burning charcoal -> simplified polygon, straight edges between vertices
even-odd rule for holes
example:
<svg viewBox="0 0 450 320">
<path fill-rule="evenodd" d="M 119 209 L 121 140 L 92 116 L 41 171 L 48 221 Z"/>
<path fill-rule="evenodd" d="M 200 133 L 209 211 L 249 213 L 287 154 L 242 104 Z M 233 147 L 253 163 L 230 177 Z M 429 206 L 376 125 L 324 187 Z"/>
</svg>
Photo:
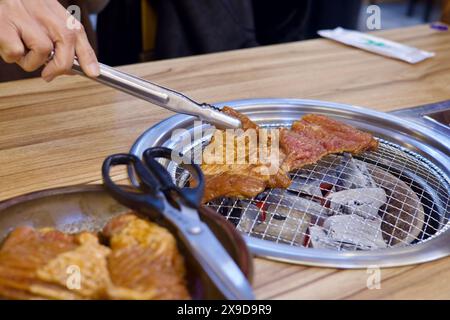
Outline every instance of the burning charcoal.
<svg viewBox="0 0 450 320">
<path fill-rule="evenodd" d="M 315 201 L 301 197 L 290 194 L 289 191 L 281 189 L 273 189 L 267 197 L 266 202 L 270 204 L 277 204 L 297 210 L 301 212 L 304 212 L 312 216 L 319 217 L 329 216 L 329 215 L 333 214 L 329 209 L 323 206 L 319 203 Z"/>
<path fill-rule="evenodd" d="M 310 218 L 306 213 L 293 209 L 282 206 L 273 205 L 269 205 L 266 212 L 266 220 L 254 226 L 252 231 L 259 237 L 269 240 L 300 246 L 303 246 L 307 229 L 310 223 Z"/>
<path fill-rule="evenodd" d="M 298 177 L 295 177 L 292 182 L 290 186 L 286 189 L 289 191 L 294 192 L 298 194 L 305 194 L 316 197 L 322 197 L 322 192 L 320 186 L 322 181 L 318 180 L 311 180 Z"/>
<path fill-rule="evenodd" d="M 213 200 L 207 203 L 208 206 L 214 209 L 223 216 L 230 222 L 236 226 L 240 219 L 242 212 L 242 210 L 240 206 L 234 206 L 236 199 L 230 198 L 221 198 L 223 199 L 219 199 Z"/>
<path fill-rule="evenodd" d="M 308 228 L 309 233 L 310 241 L 312 247 L 318 249 L 334 249 L 334 250 L 339 248 L 339 242 L 335 241 L 329 237 L 327 232 L 323 227 L 317 226 L 312 226 Z"/>
<path fill-rule="evenodd" d="M 325 198 L 330 201 L 330 209 L 331 209 L 342 214 L 355 214 L 365 218 L 374 218 L 378 217 L 378 212 L 381 206 L 383 206 L 387 201 L 387 197 L 383 188 L 363 188 L 361 189 L 355 189 L 345 190 L 330 194 Z"/>
<path fill-rule="evenodd" d="M 321 184 L 327 184 L 333 186 L 333 187 L 337 184 L 338 180 L 337 174 L 335 166 L 329 167 L 330 166 L 324 167 L 317 165 L 313 168 L 300 170 L 291 176 L 292 180 L 291 185 L 287 189 L 293 192 L 306 194 L 318 197 L 322 196 L 321 189 Z M 334 156 L 328 156 L 331 157 L 336 157 Z"/>
<path fill-rule="evenodd" d="M 371 188 L 377 186 L 367 168 L 364 162 L 356 160 L 348 153 L 345 153 L 339 166 L 336 167 L 336 174 L 338 178 L 337 185 L 337 189 L 338 191 L 342 190 L 368 187 Z"/>
<path fill-rule="evenodd" d="M 354 181 L 354 186 L 357 187 L 376 187 L 377 185 L 374 180 L 372 176 L 369 172 L 367 166 L 365 162 L 353 159 L 352 158 L 352 162 L 362 175 L 359 175 L 358 180 Z"/>
<path fill-rule="evenodd" d="M 247 201 L 239 200 L 239 206 L 243 209 L 243 213 L 240 217 L 239 221 L 236 228 L 243 233 L 250 234 L 253 228 L 260 223 L 264 219 L 261 215 L 261 209 Z"/>
<path fill-rule="evenodd" d="M 329 238 L 324 228 L 317 226 L 311 226 L 310 228 L 309 226 L 309 231 L 310 241 L 313 248 L 335 248 L 335 246 L 329 245 Z"/>
<path fill-rule="evenodd" d="M 354 244 L 363 249 L 375 249 L 384 248 L 387 246 L 382 237 L 381 222 L 382 222 L 381 218 L 373 219 L 366 219 L 354 214 L 348 215 L 338 215 L 330 217 L 325 220 L 324 227 L 327 231 L 329 237 L 334 240 L 337 241 Z"/>
<path fill-rule="evenodd" d="M 327 232 L 323 227 L 317 226 L 311 226 L 309 229 L 309 234 L 312 247 L 318 249 L 330 249 L 337 250 L 335 249 L 350 250 L 355 250 L 359 248 L 355 244 L 334 240 L 329 236 Z"/>
</svg>

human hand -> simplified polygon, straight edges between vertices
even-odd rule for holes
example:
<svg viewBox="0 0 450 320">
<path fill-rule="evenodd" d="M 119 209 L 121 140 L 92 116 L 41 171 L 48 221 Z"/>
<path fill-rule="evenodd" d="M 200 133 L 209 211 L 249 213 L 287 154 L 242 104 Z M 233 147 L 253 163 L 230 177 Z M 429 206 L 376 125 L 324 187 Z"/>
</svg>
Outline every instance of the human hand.
<svg viewBox="0 0 450 320">
<path fill-rule="evenodd" d="M 31 72 L 48 63 L 43 70 L 41 76 L 47 81 L 53 80 L 56 76 L 69 73 L 76 55 L 83 70 L 88 76 L 95 77 L 99 75 L 99 68 L 97 59 L 94 51 L 90 45 L 82 24 L 75 19 L 68 24 L 68 20 L 71 16 L 57 0 L 0 0 L 0 55 L 6 63 L 16 63 L 26 71 Z M 48 62 L 48 58 L 53 49 L 55 53 L 54 58 Z"/>
</svg>

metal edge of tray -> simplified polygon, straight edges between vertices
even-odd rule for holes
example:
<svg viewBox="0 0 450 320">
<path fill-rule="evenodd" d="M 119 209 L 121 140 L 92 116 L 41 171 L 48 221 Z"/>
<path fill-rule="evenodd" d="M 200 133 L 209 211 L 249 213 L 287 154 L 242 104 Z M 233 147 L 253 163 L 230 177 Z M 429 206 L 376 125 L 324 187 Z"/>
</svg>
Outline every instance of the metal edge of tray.
<svg viewBox="0 0 450 320">
<path fill-rule="evenodd" d="M 447 100 L 434 103 L 391 111 L 389 113 L 402 118 L 406 118 L 407 120 L 415 122 L 428 127 L 447 137 L 450 137 L 450 127 L 429 116 L 432 114 L 437 112 L 446 111 L 450 111 L 450 100 Z"/>
<path fill-rule="evenodd" d="M 344 115 L 348 117 L 355 116 L 365 118 L 369 117 L 375 127 L 377 123 L 390 124 L 385 134 L 389 135 L 397 141 L 401 140 L 403 146 L 415 152 L 419 152 L 431 159 L 441 172 L 446 183 L 450 186 L 449 176 L 450 172 L 450 138 L 437 131 L 426 127 L 418 123 L 402 119 L 394 115 L 356 106 L 316 100 L 292 99 L 248 99 L 231 101 L 215 104 L 219 107 L 227 105 L 238 109 L 251 116 L 253 112 L 259 115 L 257 122 L 271 116 L 276 117 L 277 113 L 289 113 L 289 107 L 297 108 L 301 106 L 306 108 L 314 108 L 314 112 L 331 115 Z M 314 249 L 295 247 L 284 244 L 275 243 L 251 237 L 245 236 L 246 242 L 251 252 L 258 256 L 280 261 L 314 266 L 348 268 L 365 268 L 371 265 L 382 267 L 391 267 L 421 263 L 438 259 L 450 255 L 450 232 L 439 232 L 439 236 L 433 236 L 422 243 L 411 246 L 368 251 L 346 252 L 323 249 Z M 151 146 L 159 145 L 170 138 L 172 128 L 185 126 L 194 122 L 194 117 L 183 115 L 175 115 L 155 125 L 146 131 L 137 139 L 130 152 L 140 157 L 144 149 L 150 146 L 148 142 L 152 140 Z M 280 106 L 279 111 L 269 110 L 256 110 L 251 107 L 264 106 Z M 448 230 L 450 222 L 442 229 Z M 396 129 L 403 129 L 405 132 L 396 132 Z M 429 137 L 428 141 L 418 140 Z M 133 172 L 129 170 L 130 175 L 133 179 Z"/>
</svg>

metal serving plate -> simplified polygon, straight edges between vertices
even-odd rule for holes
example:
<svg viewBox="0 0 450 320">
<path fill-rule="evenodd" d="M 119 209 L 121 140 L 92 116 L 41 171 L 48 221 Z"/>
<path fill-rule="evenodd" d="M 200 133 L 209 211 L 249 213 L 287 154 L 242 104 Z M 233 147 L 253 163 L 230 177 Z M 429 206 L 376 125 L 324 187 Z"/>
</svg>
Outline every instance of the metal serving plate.
<svg viewBox="0 0 450 320">
<path fill-rule="evenodd" d="M 444 131 L 389 114 L 359 107 L 323 101 L 291 99 L 249 99 L 221 103 L 216 106 L 230 106 L 245 114 L 261 126 L 278 127 L 286 127 L 303 115 L 309 113 L 323 114 L 344 122 L 364 131 L 370 132 L 383 141 L 385 145 L 406 156 L 421 164 L 420 170 L 431 173 L 433 180 L 419 181 L 432 199 L 432 203 L 440 203 L 439 217 L 440 221 L 440 229 L 425 240 L 408 246 L 368 251 L 343 252 L 324 249 L 314 249 L 278 243 L 247 236 L 245 238 L 250 250 L 257 255 L 277 260 L 311 265 L 347 268 L 359 268 L 374 264 L 381 266 L 390 266 L 405 265 L 433 260 L 450 254 L 450 243 L 449 220 L 450 160 L 450 138 Z M 157 124 L 145 132 L 132 147 L 131 153 L 141 156 L 144 150 L 153 146 L 161 145 L 171 148 L 179 148 L 180 142 L 187 138 L 194 137 L 187 149 L 201 146 L 209 141 L 210 135 L 195 137 L 194 128 L 194 117 L 182 115 L 176 115 Z M 175 179 L 176 167 L 170 163 L 165 163 Z M 203 131 L 210 127 L 207 123 L 198 127 Z M 185 129 L 180 133 L 175 129 Z"/>
<path fill-rule="evenodd" d="M 52 227 L 65 232 L 74 233 L 86 230 L 95 232 L 101 230 L 106 223 L 114 216 L 131 211 L 108 195 L 101 185 L 81 186 L 77 186 L 51 189 L 20 196 L 0 202 L 0 242 L 15 228 L 19 226 L 30 226 L 36 228 Z M 208 225 L 247 277 L 251 280 L 253 271 L 252 266 L 252 258 L 242 238 L 232 225 L 212 210 L 202 212 L 201 217 Z M 185 248 L 179 247 L 186 260 L 188 275 L 188 289 L 194 299 L 224 299 L 223 295 L 218 291 L 190 254 Z"/>
</svg>

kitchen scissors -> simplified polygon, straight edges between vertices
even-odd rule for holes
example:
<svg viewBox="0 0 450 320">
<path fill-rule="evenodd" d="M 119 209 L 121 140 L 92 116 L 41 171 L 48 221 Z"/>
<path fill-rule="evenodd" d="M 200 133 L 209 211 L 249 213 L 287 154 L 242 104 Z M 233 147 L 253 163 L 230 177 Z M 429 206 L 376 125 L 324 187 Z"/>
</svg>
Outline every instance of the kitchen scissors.
<svg viewBox="0 0 450 320">
<path fill-rule="evenodd" d="M 118 154 L 112 155 L 105 159 L 102 168 L 102 174 L 104 183 L 109 192 L 121 203 L 152 219 L 158 220 L 162 218 L 169 222 L 179 233 L 180 238 L 194 256 L 211 280 L 227 299 L 238 300 L 247 300 L 254 299 L 252 288 L 248 281 L 240 269 L 205 223 L 201 221 L 198 211 L 200 207 L 204 189 L 204 176 L 199 166 L 195 164 L 184 163 L 179 165 L 189 171 L 196 182 L 195 187 L 177 187 L 168 171 L 158 162 L 157 158 L 172 159 L 172 150 L 164 147 L 155 147 L 146 150 L 143 154 L 143 161 L 133 154 Z M 112 181 L 110 173 L 112 168 L 119 165 L 130 166 L 135 172 L 141 186 L 132 189 L 124 188 Z"/>
</svg>

